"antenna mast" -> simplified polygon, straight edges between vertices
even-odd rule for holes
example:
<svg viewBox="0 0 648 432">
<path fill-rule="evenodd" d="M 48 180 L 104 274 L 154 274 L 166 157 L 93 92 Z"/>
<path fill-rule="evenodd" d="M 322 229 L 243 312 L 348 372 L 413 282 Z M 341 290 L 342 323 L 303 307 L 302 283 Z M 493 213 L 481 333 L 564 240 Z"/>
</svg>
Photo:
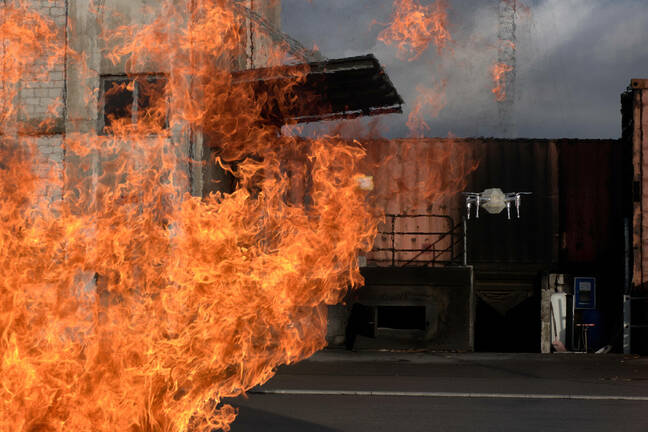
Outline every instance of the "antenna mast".
<svg viewBox="0 0 648 432">
<path fill-rule="evenodd" d="M 516 136 L 516 130 L 514 118 L 515 87 L 516 83 L 516 48 L 517 50 L 516 26 L 517 0 L 500 0 L 499 5 L 498 40 L 498 63 L 506 68 L 504 75 L 503 83 L 506 93 L 505 97 L 498 102 L 498 116 L 500 133 L 502 137 L 510 138 Z"/>
</svg>

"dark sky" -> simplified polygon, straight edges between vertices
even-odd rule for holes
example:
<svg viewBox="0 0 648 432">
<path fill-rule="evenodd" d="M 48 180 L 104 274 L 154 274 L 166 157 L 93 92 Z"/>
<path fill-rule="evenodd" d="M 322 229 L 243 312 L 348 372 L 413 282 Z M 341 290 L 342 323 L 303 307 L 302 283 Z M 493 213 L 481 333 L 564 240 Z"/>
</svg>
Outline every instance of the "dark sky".
<svg viewBox="0 0 648 432">
<path fill-rule="evenodd" d="M 648 2 L 644 0 L 525 0 L 530 12 L 518 15 L 517 89 L 514 115 L 518 136 L 542 138 L 576 137 L 581 138 L 619 138 L 621 125 L 619 96 L 633 78 L 648 78 Z M 433 87 L 443 80 L 447 82 L 445 107 L 436 118 L 429 113 L 425 119 L 430 127 L 425 136 L 499 136 L 499 126 L 496 103 L 490 90 L 493 86 L 489 68 L 497 61 L 498 0 L 449 0 L 450 30 L 454 40 L 452 52 L 439 55 L 433 46 L 422 56 L 412 63 L 397 57 L 395 48 L 377 40 L 381 25 L 370 26 L 373 21 L 388 23 L 394 0 L 283 0 L 282 29 L 309 47 L 316 43 L 325 57 L 334 58 L 372 53 L 378 57 L 406 102 L 405 114 L 382 116 L 381 127 L 387 137 L 403 137 L 408 135 L 406 123 L 408 113 L 415 103 L 418 86 Z M 431 0 L 417 0 L 425 5 Z"/>
</svg>

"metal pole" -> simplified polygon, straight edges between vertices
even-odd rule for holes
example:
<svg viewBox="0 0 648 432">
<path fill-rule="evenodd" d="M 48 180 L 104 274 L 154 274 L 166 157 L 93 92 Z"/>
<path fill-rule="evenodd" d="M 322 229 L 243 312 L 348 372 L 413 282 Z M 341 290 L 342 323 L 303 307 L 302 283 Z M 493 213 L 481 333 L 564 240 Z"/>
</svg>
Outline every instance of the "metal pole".
<svg viewBox="0 0 648 432">
<path fill-rule="evenodd" d="M 631 296 L 627 294 L 623 296 L 623 313 L 624 317 L 623 322 L 623 350 L 624 354 L 631 354 Z"/>
<path fill-rule="evenodd" d="M 468 226 L 467 224 L 467 220 L 465 216 L 463 218 L 463 265 L 467 267 L 468 257 L 468 252 L 467 233 Z"/>
<path fill-rule="evenodd" d="M 454 248 L 456 240 L 456 226 L 455 226 L 453 221 L 451 222 L 450 245 L 450 260 L 449 260 L 451 264 L 454 264 L 455 262 Z"/>
<path fill-rule="evenodd" d="M 392 216 L 392 222 L 391 226 L 392 230 L 392 267 L 395 267 L 395 216 Z"/>
<path fill-rule="evenodd" d="M 631 335 L 632 329 L 631 322 L 632 286 L 631 265 L 630 220 L 626 217 L 624 220 L 624 282 L 623 309 L 623 338 L 622 342 L 624 354 L 629 354 L 632 352 L 631 343 Z"/>
<path fill-rule="evenodd" d="M 515 89 L 517 74 L 516 52 L 517 48 L 516 27 L 517 0 L 500 0 L 499 9 L 498 36 L 499 41 L 498 46 L 498 63 L 506 66 L 510 69 L 504 74 L 504 83 L 506 93 L 504 99 L 498 102 L 498 113 L 500 132 L 503 137 L 511 138 L 515 135 L 514 111 L 515 97 Z"/>
<path fill-rule="evenodd" d="M 626 217 L 624 220 L 624 294 L 631 294 L 631 286 L 632 280 L 631 271 L 631 255 L 630 224 L 630 220 Z"/>
</svg>

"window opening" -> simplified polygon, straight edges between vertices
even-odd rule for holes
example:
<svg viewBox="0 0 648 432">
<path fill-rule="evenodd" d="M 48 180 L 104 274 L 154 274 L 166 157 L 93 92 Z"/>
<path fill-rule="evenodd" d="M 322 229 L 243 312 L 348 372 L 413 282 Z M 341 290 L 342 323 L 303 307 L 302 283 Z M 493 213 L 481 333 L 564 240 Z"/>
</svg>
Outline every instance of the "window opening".
<svg viewBox="0 0 648 432">
<path fill-rule="evenodd" d="M 377 309 L 377 327 L 402 330 L 426 330 L 426 310 L 425 306 L 379 306 Z"/>
<path fill-rule="evenodd" d="M 100 130 L 105 133 L 109 131 L 120 122 L 135 123 L 144 121 L 161 129 L 168 128 L 168 117 L 167 102 L 161 103 L 165 98 L 165 91 L 167 83 L 167 77 L 160 74 L 142 74 L 134 76 L 102 76 L 102 110 Z"/>
</svg>

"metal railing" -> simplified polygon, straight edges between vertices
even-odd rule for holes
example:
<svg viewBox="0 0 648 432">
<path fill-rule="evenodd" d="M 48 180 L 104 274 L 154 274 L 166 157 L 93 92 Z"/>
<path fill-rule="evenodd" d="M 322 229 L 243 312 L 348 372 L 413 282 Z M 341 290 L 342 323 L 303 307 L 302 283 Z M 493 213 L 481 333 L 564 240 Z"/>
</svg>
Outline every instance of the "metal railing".
<svg viewBox="0 0 648 432">
<path fill-rule="evenodd" d="M 386 220 L 381 231 L 377 232 L 382 241 L 380 246 L 374 247 L 371 254 L 366 258 L 369 266 L 389 266 L 393 267 L 467 265 L 465 221 L 456 225 L 453 218 L 447 215 L 425 214 L 419 215 L 386 215 Z M 407 225 L 408 220 L 425 222 L 426 217 L 431 225 L 445 225 L 444 229 L 437 231 L 408 230 L 396 229 L 397 225 Z M 416 243 L 419 247 L 405 246 L 410 243 Z"/>
</svg>

